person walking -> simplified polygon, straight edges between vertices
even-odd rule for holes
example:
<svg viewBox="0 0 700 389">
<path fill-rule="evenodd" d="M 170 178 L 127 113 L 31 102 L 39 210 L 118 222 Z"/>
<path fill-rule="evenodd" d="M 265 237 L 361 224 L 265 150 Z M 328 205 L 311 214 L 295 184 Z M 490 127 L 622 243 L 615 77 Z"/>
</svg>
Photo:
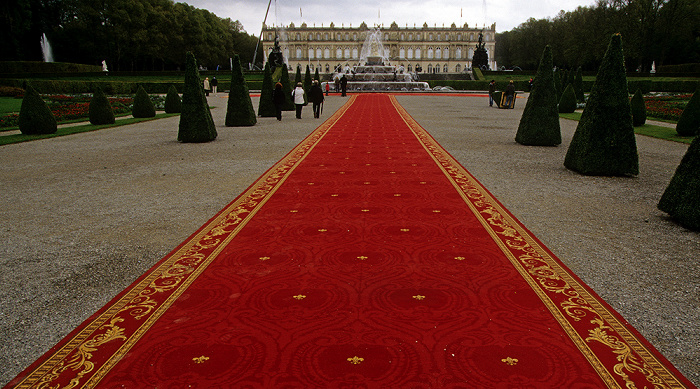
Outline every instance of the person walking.
<svg viewBox="0 0 700 389">
<path fill-rule="evenodd" d="M 506 108 L 511 108 L 514 99 L 515 91 L 514 81 L 510 80 L 505 92 L 506 98 Z"/>
<path fill-rule="evenodd" d="M 324 101 L 325 97 L 321 88 L 318 80 L 314 80 L 311 88 L 309 92 L 309 99 L 313 104 L 312 109 L 313 107 L 314 118 L 320 118 L 320 109 L 321 105 Z"/>
<path fill-rule="evenodd" d="M 292 97 L 294 101 L 296 109 L 296 118 L 301 120 L 301 115 L 304 102 L 304 90 L 301 82 L 298 82 L 296 87 L 292 93 Z"/>
<path fill-rule="evenodd" d="M 275 86 L 273 93 L 273 102 L 275 106 L 276 112 L 277 121 L 281 121 L 282 115 L 282 108 L 286 101 L 285 95 L 283 91 L 283 87 L 281 83 L 277 82 Z"/>
<path fill-rule="evenodd" d="M 211 83 L 212 93 L 215 94 L 217 93 L 218 81 L 216 77 L 213 77 L 211 81 Z"/>
<path fill-rule="evenodd" d="M 330 88 L 329 82 L 326 82 L 325 85 L 325 95 L 328 96 L 329 96 L 329 92 Z"/>
<path fill-rule="evenodd" d="M 488 88 L 489 98 L 489 106 L 492 107 L 494 101 L 493 96 L 495 92 L 495 80 L 491 80 L 489 84 L 489 90 Z"/>
<path fill-rule="evenodd" d="M 205 77 L 203 84 L 204 91 L 206 96 L 209 96 L 210 86 L 210 82 L 208 77 Z"/>
<path fill-rule="evenodd" d="M 344 73 L 340 80 L 341 94 L 342 97 L 348 96 L 346 95 L 347 85 L 347 78 Z"/>
</svg>

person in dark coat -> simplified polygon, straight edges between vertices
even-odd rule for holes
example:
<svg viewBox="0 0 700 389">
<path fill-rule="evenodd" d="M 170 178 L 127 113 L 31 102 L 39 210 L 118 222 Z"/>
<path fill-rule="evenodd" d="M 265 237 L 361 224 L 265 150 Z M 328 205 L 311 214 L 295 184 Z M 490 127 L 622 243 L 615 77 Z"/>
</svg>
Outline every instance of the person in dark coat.
<svg viewBox="0 0 700 389">
<path fill-rule="evenodd" d="M 275 106 L 276 112 L 277 121 L 281 121 L 282 116 L 282 108 L 286 101 L 285 95 L 282 88 L 282 84 L 278 82 L 275 86 L 275 90 L 273 92 L 273 102 Z"/>
<path fill-rule="evenodd" d="M 493 106 L 494 98 L 493 100 L 493 95 L 495 92 L 495 80 L 491 80 L 491 81 L 489 84 L 489 106 Z"/>
<path fill-rule="evenodd" d="M 309 92 L 309 99 L 313 104 L 313 108 L 314 118 L 320 118 L 320 108 L 325 98 L 322 90 L 319 84 L 319 80 L 314 80 L 311 88 Z"/>
<path fill-rule="evenodd" d="M 515 89 L 514 82 L 515 81 L 511 80 L 506 88 L 505 94 L 506 96 L 506 106 L 507 108 L 511 108 L 514 99 L 515 93 Z"/>
<path fill-rule="evenodd" d="M 340 80 L 341 92 L 341 96 L 345 97 L 346 96 L 347 84 L 347 78 L 343 73 L 343 75 Z"/>
<path fill-rule="evenodd" d="M 217 93 L 218 85 L 218 81 L 216 77 L 213 77 L 210 84 L 211 85 L 212 93 L 215 94 Z"/>
</svg>

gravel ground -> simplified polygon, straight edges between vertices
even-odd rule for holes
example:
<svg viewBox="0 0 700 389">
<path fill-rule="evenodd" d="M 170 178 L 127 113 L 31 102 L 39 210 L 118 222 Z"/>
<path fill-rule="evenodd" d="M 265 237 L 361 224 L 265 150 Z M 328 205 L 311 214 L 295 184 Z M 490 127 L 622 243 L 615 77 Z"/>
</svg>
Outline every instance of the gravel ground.
<svg viewBox="0 0 700 389">
<path fill-rule="evenodd" d="M 200 227 L 320 124 L 306 107 L 303 120 L 295 120 L 293 112 L 286 112 L 282 122 L 262 117 L 256 126 L 239 128 L 217 127 L 218 140 L 203 144 L 181 144 L 176 141 L 178 117 L 63 137 L 0 147 L 0 180 L 3 184 L 0 199 L 0 335 L 4 347 L 0 348 L 0 385 L 8 381 Z M 576 123 L 562 119 L 563 146 L 551 148 L 518 146 L 513 140 L 525 100 L 519 100 L 515 110 L 488 108 L 485 97 L 400 96 L 398 101 L 456 158 L 565 263 L 629 321 L 694 383 L 700 386 L 700 273 L 695 269 L 700 249 L 700 235 L 677 226 L 654 207 L 688 146 L 639 136 L 640 174 L 637 178 L 584 177 L 564 169 L 562 162 Z M 222 94 L 209 98 L 216 124 L 223 124 L 227 102 Z M 331 95 L 324 108 L 326 118 L 347 100 Z"/>
</svg>

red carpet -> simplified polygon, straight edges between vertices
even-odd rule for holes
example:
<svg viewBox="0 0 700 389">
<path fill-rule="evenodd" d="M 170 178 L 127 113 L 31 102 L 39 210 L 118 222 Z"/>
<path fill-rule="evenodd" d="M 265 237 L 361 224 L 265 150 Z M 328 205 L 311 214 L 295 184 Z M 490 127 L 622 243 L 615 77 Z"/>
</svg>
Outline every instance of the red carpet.
<svg viewBox="0 0 700 389">
<path fill-rule="evenodd" d="M 663 388 L 694 387 L 546 249 L 388 95 L 370 94 L 352 96 L 347 104 L 205 226 L 16 379 L 8 387 L 203 388 Z"/>
</svg>

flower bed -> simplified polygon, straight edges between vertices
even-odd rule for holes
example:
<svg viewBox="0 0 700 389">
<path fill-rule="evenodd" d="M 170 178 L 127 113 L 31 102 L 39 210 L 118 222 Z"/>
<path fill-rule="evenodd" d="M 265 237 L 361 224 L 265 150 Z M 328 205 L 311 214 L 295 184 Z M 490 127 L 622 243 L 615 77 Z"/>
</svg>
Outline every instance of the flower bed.
<svg viewBox="0 0 700 389">
<path fill-rule="evenodd" d="M 678 121 L 684 109 L 692 95 L 688 94 L 676 95 L 663 94 L 661 95 L 649 95 L 644 97 L 647 116 L 652 118 Z"/>
</svg>

